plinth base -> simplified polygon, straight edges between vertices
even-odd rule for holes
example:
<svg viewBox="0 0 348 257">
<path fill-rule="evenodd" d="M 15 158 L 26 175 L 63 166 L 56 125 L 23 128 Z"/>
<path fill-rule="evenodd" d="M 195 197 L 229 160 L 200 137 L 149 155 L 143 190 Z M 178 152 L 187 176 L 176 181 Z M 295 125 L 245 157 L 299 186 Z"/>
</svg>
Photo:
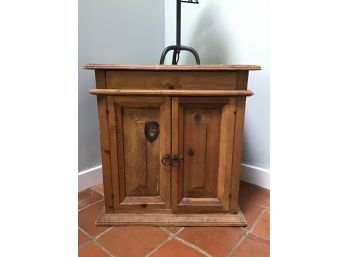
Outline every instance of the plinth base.
<svg viewBox="0 0 348 257">
<path fill-rule="evenodd" d="M 246 226 L 247 224 L 243 214 L 240 210 L 235 214 L 226 213 L 190 214 L 180 214 L 164 213 L 148 214 L 150 213 L 143 214 L 125 213 L 121 213 L 111 214 L 103 212 L 99 217 L 96 222 L 96 226 L 132 226 L 136 225 L 149 226 Z"/>
</svg>

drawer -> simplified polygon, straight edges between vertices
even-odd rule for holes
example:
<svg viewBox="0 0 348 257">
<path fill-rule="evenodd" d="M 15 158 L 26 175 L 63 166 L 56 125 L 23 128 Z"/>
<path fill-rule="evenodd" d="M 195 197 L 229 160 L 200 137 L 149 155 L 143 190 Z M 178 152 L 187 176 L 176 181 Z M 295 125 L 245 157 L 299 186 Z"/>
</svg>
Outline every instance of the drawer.
<svg viewBox="0 0 348 257">
<path fill-rule="evenodd" d="M 126 71 L 110 70 L 106 72 L 106 87 L 109 89 L 130 89 L 134 88 L 139 89 L 211 89 L 217 90 L 230 89 L 237 89 L 238 73 L 237 71 L 193 71 L 186 71 L 182 72 L 174 71 Z"/>
</svg>

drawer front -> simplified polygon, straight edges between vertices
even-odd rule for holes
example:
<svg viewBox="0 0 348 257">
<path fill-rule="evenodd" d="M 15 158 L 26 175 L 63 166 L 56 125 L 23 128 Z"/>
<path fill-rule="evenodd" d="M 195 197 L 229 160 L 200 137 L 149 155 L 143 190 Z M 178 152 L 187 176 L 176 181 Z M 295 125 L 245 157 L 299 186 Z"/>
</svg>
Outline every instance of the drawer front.
<svg viewBox="0 0 348 257">
<path fill-rule="evenodd" d="M 177 72 L 173 71 L 106 71 L 106 86 L 110 89 L 129 89 L 133 88 L 140 89 L 210 89 L 218 90 L 227 89 L 236 89 L 238 80 L 238 72 L 224 71 L 215 72 L 213 71 L 206 71 L 202 72 L 188 71 Z"/>
</svg>

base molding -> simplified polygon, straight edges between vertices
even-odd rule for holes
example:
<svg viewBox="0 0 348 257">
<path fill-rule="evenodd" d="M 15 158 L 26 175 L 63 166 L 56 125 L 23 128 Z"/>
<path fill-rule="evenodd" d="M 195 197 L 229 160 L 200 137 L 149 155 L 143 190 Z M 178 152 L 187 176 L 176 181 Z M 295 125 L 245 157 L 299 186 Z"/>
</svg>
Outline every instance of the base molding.
<svg viewBox="0 0 348 257">
<path fill-rule="evenodd" d="M 78 192 L 80 192 L 96 185 L 99 184 L 103 183 L 102 172 L 102 166 L 100 165 L 86 170 L 80 171 L 78 174 Z"/>
<path fill-rule="evenodd" d="M 263 188 L 270 189 L 270 174 L 269 169 L 266 169 L 250 165 L 244 164 L 242 162 L 241 167 L 241 175 L 240 179 L 243 181 L 259 186 Z"/>
<path fill-rule="evenodd" d="M 236 214 L 224 213 L 190 214 L 183 214 L 161 213 L 152 214 L 146 213 L 147 214 L 122 213 L 110 214 L 103 211 L 97 220 L 96 223 L 97 226 L 132 226 L 136 225 L 149 226 L 243 226 L 243 227 L 247 225 L 245 218 L 242 212 L 239 210 Z"/>
</svg>

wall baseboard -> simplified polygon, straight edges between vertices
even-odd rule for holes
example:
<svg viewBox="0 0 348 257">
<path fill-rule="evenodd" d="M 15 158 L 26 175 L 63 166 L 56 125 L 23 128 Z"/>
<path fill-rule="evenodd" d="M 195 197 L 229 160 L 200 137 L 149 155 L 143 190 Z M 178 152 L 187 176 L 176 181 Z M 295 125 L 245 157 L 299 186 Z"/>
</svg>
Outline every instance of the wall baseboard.
<svg viewBox="0 0 348 257">
<path fill-rule="evenodd" d="M 258 167 L 257 167 L 250 165 L 245 164 L 241 164 L 241 180 L 249 183 L 254 184 L 263 188 L 270 189 L 270 174 L 269 169 L 265 169 Z"/>
<path fill-rule="evenodd" d="M 254 184 L 267 189 L 270 189 L 270 177 L 269 170 L 245 164 L 241 164 L 241 180 L 249 183 Z M 91 187 L 102 183 L 102 166 L 100 165 L 78 173 L 78 191 L 80 192 L 87 189 Z"/>
<path fill-rule="evenodd" d="M 85 170 L 78 173 L 78 191 L 80 192 L 89 188 L 96 185 L 103 183 L 102 174 L 102 166 L 100 165 L 89 169 Z"/>
</svg>

